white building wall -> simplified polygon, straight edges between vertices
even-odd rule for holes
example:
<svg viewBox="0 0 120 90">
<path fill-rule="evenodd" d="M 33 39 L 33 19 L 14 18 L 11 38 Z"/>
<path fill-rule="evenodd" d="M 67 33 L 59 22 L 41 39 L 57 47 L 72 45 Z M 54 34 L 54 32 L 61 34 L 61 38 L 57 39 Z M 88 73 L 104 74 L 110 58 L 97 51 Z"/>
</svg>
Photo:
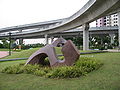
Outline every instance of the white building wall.
<svg viewBox="0 0 120 90">
<path fill-rule="evenodd" d="M 116 14 L 112 14 L 114 15 L 108 15 L 110 16 L 103 17 L 97 20 L 96 21 L 96 27 L 107 26 L 118 26 L 118 15 Z M 104 20 L 103 21 L 103 19 L 104 19 Z"/>
</svg>

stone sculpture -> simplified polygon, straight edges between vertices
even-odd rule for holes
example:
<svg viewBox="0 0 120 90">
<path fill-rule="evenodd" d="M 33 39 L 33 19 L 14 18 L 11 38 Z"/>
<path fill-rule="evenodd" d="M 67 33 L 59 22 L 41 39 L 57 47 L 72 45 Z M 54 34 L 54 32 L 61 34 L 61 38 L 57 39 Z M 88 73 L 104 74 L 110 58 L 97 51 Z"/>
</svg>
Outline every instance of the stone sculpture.
<svg viewBox="0 0 120 90">
<path fill-rule="evenodd" d="M 69 66 L 73 65 L 75 61 L 79 58 L 80 54 L 80 53 L 73 43 L 72 42 L 71 40 L 66 41 L 66 40 L 62 38 L 59 38 L 56 40 L 51 44 L 46 45 L 45 47 L 41 48 L 31 55 L 25 65 L 30 64 L 44 64 L 44 61 L 46 57 L 48 57 L 50 64 L 51 67 L 60 66 L 66 65 Z M 63 45 L 62 50 L 61 50 L 65 59 L 63 60 L 58 60 L 58 59 L 57 55 L 55 51 L 55 47 L 60 46 Z"/>
</svg>

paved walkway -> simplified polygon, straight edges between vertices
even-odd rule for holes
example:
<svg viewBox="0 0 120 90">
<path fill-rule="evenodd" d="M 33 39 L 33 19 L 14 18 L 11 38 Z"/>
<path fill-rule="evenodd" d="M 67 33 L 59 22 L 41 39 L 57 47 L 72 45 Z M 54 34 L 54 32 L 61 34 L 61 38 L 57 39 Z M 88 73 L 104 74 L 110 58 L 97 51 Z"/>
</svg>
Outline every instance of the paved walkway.
<svg viewBox="0 0 120 90">
<path fill-rule="evenodd" d="M 114 49 L 107 49 L 109 50 L 104 50 L 102 51 L 114 52 L 120 52 L 120 50 Z"/>
<path fill-rule="evenodd" d="M 9 55 L 8 51 L 0 51 L 0 58 L 2 58 Z"/>
</svg>

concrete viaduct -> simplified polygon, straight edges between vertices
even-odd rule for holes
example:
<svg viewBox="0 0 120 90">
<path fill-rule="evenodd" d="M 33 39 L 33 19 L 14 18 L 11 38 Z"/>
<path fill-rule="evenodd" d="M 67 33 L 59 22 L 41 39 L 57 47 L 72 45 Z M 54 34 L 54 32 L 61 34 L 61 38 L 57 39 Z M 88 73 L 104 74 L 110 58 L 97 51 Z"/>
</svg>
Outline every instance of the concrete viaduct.
<svg viewBox="0 0 120 90">
<path fill-rule="evenodd" d="M 89 36 L 99 35 L 99 36 L 103 35 L 101 36 L 105 35 L 109 35 L 111 38 L 111 42 L 113 42 L 113 39 L 116 34 L 118 34 L 118 26 L 112 26 L 110 27 L 93 27 L 89 28 Z M 57 38 L 62 36 L 63 38 L 70 37 L 77 37 L 75 36 L 82 37 L 83 36 L 83 32 L 82 28 L 75 28 L 77 29 L 67 30 L 69 31 L 64 31 L 56 33 L 49 34 L 47 37 L 47 38 L 51 38 L 51 40 L 52 42 L 54 38 Z M 29 39 L 33 38 L 31 39 L 36 38 L 42 38 L 46 37 L 43 35 L 39 35 L 39 33 L 34 34 L 30 33 L 32 34 L 21 35 L 21 33 L 19 36 L 19 32 L 17 33 L 13 33 L 11 37 L 11 38 L 16 39 L 20 39 L 20 38 L 25 39 Z M 6 34 L 2 34 L 1 33 L 0 38 L 4 38 L 9 37 L 8 33 L 6 36 Z M 45 40 L 47 41 L 49 40 Z M 45 42 L 47 43 L 49 42 Z"/>
<path fill-rule="evenodd" d="M 47 40 L 47 36 L 50 34 L 56 33 L 64 31 L 69 30 L 82 26 L 83 34 L 83 48 L 84 50 L 88 50 L 89 48 L 89 23 L 104 16 L 116 13 L 118 13 L 119 21 L 118 33 L 119 35 L 119 48 L 120 46 L 120 0 L 89 0 L 80 10 L 71 16 L 67 18 L 56 20 L 45 22 L 30 24 L 17 26 L 5 28 L 0 29 L 0 33 L 5 32 L 15 31 L 18 30 L 20 31 L 19 35 L 21 35 L 34 34 L 39 33 L 39 35 L 44 35 L 46 38 Z M 28 31 L 26 32 L 22 32 L 23 30 L 28 29 L 35 29 L 36 27 L 36 30 L 30 32 Z"/>
</svg>

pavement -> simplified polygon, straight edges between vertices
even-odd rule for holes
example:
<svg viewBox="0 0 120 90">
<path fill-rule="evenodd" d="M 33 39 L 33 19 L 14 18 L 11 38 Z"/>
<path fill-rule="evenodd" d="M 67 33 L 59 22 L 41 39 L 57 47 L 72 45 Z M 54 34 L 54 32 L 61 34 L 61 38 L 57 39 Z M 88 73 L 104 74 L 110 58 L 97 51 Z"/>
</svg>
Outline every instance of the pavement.
<svg viewBox="0 0 120 90">
<path fill-rule="evenodd" d="M 104 50 L 102 51 L 114 52 L 120 52 L 120 50 L 114 49 L 107 49 L 109 50 Z"/>
<path fill-rule="evenodd" d="M 9 55 L 8 51 L 0 51 L 0 58 L 1 58 L 5 57 Z"/>
</svg>

